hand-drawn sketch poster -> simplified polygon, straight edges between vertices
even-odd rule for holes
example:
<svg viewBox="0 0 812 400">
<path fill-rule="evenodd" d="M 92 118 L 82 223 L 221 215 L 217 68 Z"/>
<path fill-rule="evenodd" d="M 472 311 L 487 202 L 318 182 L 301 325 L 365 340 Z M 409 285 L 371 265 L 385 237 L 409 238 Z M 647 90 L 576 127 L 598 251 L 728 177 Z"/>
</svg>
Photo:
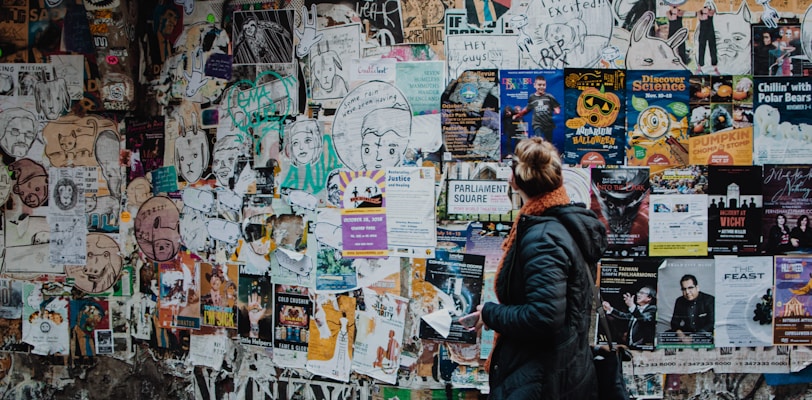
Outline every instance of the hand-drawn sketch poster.
<svg viewBox="0 0 812 400">
<path fill-rule="evenodd" d="M 763 250 L 766 254 L 785 254 L 791 252 L 799 252 L 808 253 L 812 252 L 812 233 L 809 219 L 812 214 L 812 198 L 807 197 L 812 188 L 812 165 L 782 165 L 766 164 L 763 170 L 763 215 L 761 223 L 761 230 Z"/>
<path fill-rule="evenodd" d="M 772 337 L 772 307 L 773 257 L 752 257 L 718 256 L 715 259 L 716 281 L 716 318 L 714 340 L 716 347 L 757 346 L 771 346 L 773 342 Z"/>
<path fill-rule="evenodd" d="M 445 150 L 456 160 L 489 160 L 496 161 L 500 159 L 499 120 L 499 90 L 497 70 L 468 70 L 463 72 L 454 79 L 446 88 L 442 96 L 441 119 L 443 140 L 445 145 Z"/>
<path fill-rule="evenodd" d="M 808 296 L 812 290 L 812 258 L 803 256 L 779 256 L 774 258 L 775 262 L 775 288 L 773 308 L 773 343 L 777 345 L 812 345 L 812 318 L 809 311 L 812 306 L 812 296 Z"/>
<path fill-rule="evenodd" d="M 812 95 L 810 91 L 812 87 L 812 77 L 806 76 L 797 77 L 764 77 L 758 80 L 754 93 L 754 123 L 753 128 L 754 164 L 780 163 L 784 164 L 795 163 L 805 163 L 809 161 L 809 155 L 812 150 L 812 124 L 799 121 L 809 121 L 808 116 L 812 106 Z"/>
<path fill-rule="evenodd" d="M 715 304 L 715 273 L 713 259 L 686 259 L 668 258 L 659 270 L 657 295 L 658 305 L 656 337 L 657 348 L 712 348 L 714 344 Z"/>
<path fill-rule="evenodd" d="M 99 233 L 91 233 L 86 236 L 87 245 L 85 249 L 87 256 L 86 265 L 65 265 L 65 274 L 69 277 L 74 279 L 74 287 L 90 294 L 99 294 L 110 291 L 119 278 L 123 264 L 123 259 L 118 251 L 119 246 L 115 239 L 105 234 Z"/>
<path fill-rule="evenodd" d="M 560 153 L 564 152 L 565 131 L 563 70 L 507 70 L 503 69 L 499 71 L 501 119 L 500 135 L 501 139 L 501 155 L 503 159 L 513 154 L 516 144 L 523 138 L 538 136 L 555 145 Z"/>
<path fill-rule="evenodd" d="M 623 165 L 625 156 L 626 138 L 626 70 L 564 69 L 564 82 L 565 110 L 575 110 L 575 114 L 565 122 L 566 129 L 563 158 L 567 164 L 596 165 Z"/>
<path fill-rule="evenodd" d="M 713 254 L 729 254 L 752 255 L 757 253 L 761 238 L 760 224 L 762 223 L 762 166 L 718 166 L 710 165 L 708 172 L 708 241 L 709 251 Z"/>
<path fill-rule="evenodd" d="M 361 28 L 360 24 L 348 24 L 319 29 L 323 39 L 310 49 L 309 63 L 310 85 L 311 98 L 316 102 L 323 102 L 327 100 L 334 100 L 322 105 L 328 108 L 336 108 L 338 100 L 346 96 L 350 89 L 349 85 L 350 79 L 350 65 L 353 59 L 360 58 Z"/>
<path fill-rule="evenodd" d="M 294 16 L 292 10 L 252 10 L 250 11 L 235 11 L 233 15 L 233 65 L 254 64 L 293 63 L 293 22 Z"/>
<path fill-rule="evenodd" d="M 340 172 L 341 179 L 342 205 L 341 209 L 343 240 L 343 257 L 381 257 L 388 256 L 385 187 L 385 175 L 383 170 L 370 170 L 358 172 L 344 171 Z"/>
<path fill-rule="evenodd" d="M 466 330 L 456 319 L 474 311 L 481 301 L 485 256 L 462 253 L 451 253 L 443 251 L 437 253 L 436 258 L 426 260 L 426 281 L 441 291 L 440 301 L 449 312 L 452 318 L 451 330 L 448 337 L 443 337 L 423 320 L 420 320 L 420 339 L 433 339 L 472 344 L 476 342 L 477 333 Z"/>
<path fill-rule="evenodd" d="M 591 179 L 592 185 L 591 208 L 607 228 L 608 241 L 609 245 L 605 252 L 605 256 L 612 257 L 644 256 L 648 254 L 649 234 L 649 210 L 650 192 L 649 169 L 645 167 L 623 167 L 619 168 L 593 168 Z"/>
<path fill-rule="evenodd" d="M 283 367 L 294 368 L 305 368 L 307 358 L 309 337 L 312 333 L 310 320 L 312 314 L 313 304 L 309 296 L 309 289 L 302 286 L 275 285 L 273 302 L 274 306 L 273 340 L 273 362 Z M 252 294 L 261 289 L 255 287 L 252 281 Z"/>
<path fill-rule="evenodd" d="M 348 383 L 350 377 L 353 346 L 356 332 L 355 323 L 356 298 L 344 295 L 325 294 L 327 295 L 315 295 L 313 314 L 310 323 L 307 354 L 307 370 L 315 374 Z"/>
<path fill-rule="evenodd" d="M 48 180 L 51 197 L 50 207 L 48 207 L 48 221 L 51 233 L 50 243 L 50 263 L 57 264 L 85 265 L 87 261 L 87 227 L 85 219 L 84 172 L 82 168 L 50 168 Z"/>
<path fill-rule="evenodd" d="M 401 350 L 407 309 L 409 300 L 405 298 L 388 294 L 380 295 L 368 288 L 362 288 L 363 294 L 364 308 L 356 313 L 356 324 L 357 334 L 353 349 L 352 370 L 391 384 L 395 384 L 397 380 L 397 372 L 400 367 Z"/>
<path fill-rule="evenodd" d="M 687 71 L 629 71 L 627 78 L 627 145 L 626 149 L 627 165 L 688 165 L 688 126 L 690 75 Z"/>
<path fill-rule="evenodd" d="M 460 76 L 466 71 L 482 70 L 515 69 L 520 69 L 520 48 L 505 44 L 515 42 L 515 35 L 482 34 L 467 34 L 465 35 L 447 35 L 445 50 L 448 67 L 448 78 L 453 79 Z"/>
<path fill-rule="evenodd" d="M 655 343 L 655 333 L 657 321 L 657 299 L 656 294 L 658 269 L 664 260 L 657 258 L 637 258 L 635 259 L 605 259 L 601 261 L 600 268 L 599 284 L 602 301 L 601 306 L 605 311 L 611 332 L 612 341 L 617 344 L 624 344 L 635 350 L 653 350 Z M 598 323 L 599 343 L 603 344 L 607 342 L 602 327 Z"/>
</svg>

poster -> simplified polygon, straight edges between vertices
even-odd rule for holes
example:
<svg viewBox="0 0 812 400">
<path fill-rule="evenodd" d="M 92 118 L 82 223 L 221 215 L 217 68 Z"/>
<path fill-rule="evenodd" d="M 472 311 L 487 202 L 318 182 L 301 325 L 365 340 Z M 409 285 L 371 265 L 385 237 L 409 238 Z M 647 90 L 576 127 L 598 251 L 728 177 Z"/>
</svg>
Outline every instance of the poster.
<svg viewBox="0 0 812 400">
<path fill-rule="evenodd" d="M 731 254 L 752 255 L 758 252 L 761 238 L 760 225 L 762 221 L 762 212 L 763 202 L 761 182 L 762 168 L 758 166 L 712 166 L 708 170 L 708 239 L 709 251 L 714 254 Z"/>
<path fill-rule="evenodd" d="M 564 69 L 564 83 L 565 109 L 573 113 L 567 115 L 563 159 L 564 163 L 595 166 L 600 165 L 624 165 L 626 138 L 626 70 Z"/>
<path fill-rule="evenodd" d="M 369 170 L 360 172 L 344 171 L 340 172 L 341 205 L 343 248 L 343 257 L 379 257 L 388 256 L 385 187 L 385 173 L 381 170 Z"/>
<path fill-rule="evenodd" d="M 783 254 L 791 252 L 812 253 L 812 245 L 809 218 L 812 213 L 812 199 L 808 195 L 812 187 L 812 165 L 786 165 L 766 164 L 763 170 L 763 215 L 761 223 L 763 251 L 767 254 Z"/>
<path fill-rule="evenodd" d="M 476 310 L 476 306 L 480 304 L 485 261 L 485 256 L 461 253 L 438 252 L 435 259 L 426 260 L 426 276 L 425 281 L 440 290 L 445 296 L 441 295 L 440 303 L 446 303 L 443 308 L 448 309 L 452 318 L 452 322 L 450 334 L 444 338 L 424 321 L 420 319 L 420 338 L 442 340 L 472 344 L 476 342 L 477 332 L 466 331 L 455 319 Z"/>
<path fill-rule="evenodd" d="M 656 336 L 657 348 L 712 348 L 714 344 L 715 302 L 715 289 L 714 259 L 688 259 L 668 258 L 659 270 L 657 295 L 658 305 Z"/>
<path fill-rule="evenodd" d="M 772 301 L 773 261 L 772 257 L 753 257 L 715 256 L 716 284 L 716 317 L 714 342 L 716 347 L 759 346 L 771 346 L 773 342 L 772 337 Z"/>
<path fill-rule="evenodd" d="M 499 121 L 499 90 L 497 69 L 477 69 L 449 75 L 454 78 L 442 94 L 441 109 L 442 136 L 446 152 L 450 153 L 451 157 L 456 160 L 491 160 L 495 161 L 500 158 Z"/>
<path fill-rule="evenodd" d="M 96 298 L 91 299 L 74 299 L 70 301 L 70 313 L 71 343 L 70 354 L 75 358 L 96 356 L 98 349 L 96 345 L 96 334 L 97 330 L 101 332 L 109 330 L 110 326 L 109 308 L 109 304 L 106 299 Z M 108 345 L 103 347 L 111 347 Z"/>
<path fill-rule="evenodd" d="M 688 142 L 690 150 L 689 160 L 690 164 L 697 165 L 751 165 L 753 162 L 752 158 L 753 150 L 753 131 L 751 127 L 745 128 L 733 129 L 689 138 Z"/>
<path fill-rule="evenodd" d="M 313 313 L 310 319 L 306 369 L 315 374 L 348 383 L 350 377 L 353 345 L 356 333 L 355 322 L 356 299 L 347 295 L 325 294 L 327 295 L 315 295 L 313 302 Z"/>
<path fill-rule="evenodd" d="M 201 324 L 200 296 L 197 282 L 199 278 L 199 268 L 197 263 L 187 259 L 185 263 L 177 259 L 159 263 L 160 291 L 158 302 L 158 313 L 160 328 L 199 329 Z"/>
<path fill-rule="evenodd" d="M 658 258 L 636 258 L 634 259 L 603 259 L 600 264 L 599 285 L 602 302 L 601 306 L 606 314 L 613 342 L 626 345 L 633 350 L 654 350 L 657 319 L 657 274 L 663 260 Z M 599 343 L 607 343 L 602 327 L 598 323 Z"/>
<path fill-rule="evenodd" d="M 627 113 L 628 145 L 626 151 L 627 165 L 689 165 L 688 150 L 689 76 L 688 71 L 630 71 L 627 80 Z"/>
<path fill-rule="evenodd" d="M 202 325 L 232 329 L 237 329 L 238 299 L 238 287 L 239 265 L 230 263 L 220 264 L 213 264 L 206 262 L 199 262 L 200 278 L 200 305 L 202 312 Z"/>
<path fill-rule="evenodd" d="M 591 173 L 591 210 L 596 213 L 601 221 L 607 228 L 608 246 L 604 255 L 610 257 L 644 256 L 648 254 L 649 240 L 649 202 L 650 192 L 649 171 L 647 167 L 622 167 L 618 168 L 592 168 Z"/>
<path fill-rule="evenodd" d="M 512 203 L 509 194 L 509 185 L 507 181 L 498 181 L 476 180 L 467 181 L 457 180 L 448 180 L 448 214 L 506 214 L 510 212 L 512 208 Z"/>
<path fill-rule="evenodd" d="M 776 163 L 788 164 L 808 162 L 808 155 L 812 149 L 812 125 L 802 121 L 808 121 L 808 115 L 812 107 L 812 95 L 809 90 L 812 86 L 812 77 L 762 77 L 755 87 L 754 96 L 754 115 L 753 134 L 754 158 L 753 163 L 758 165 Z"/>
<path fill-rule="evenodd" d="M 271 347 L 273 343 L 273 335 L 272 286 L 270 276 L 266 274 L 257 274 L 247 266 L 240 264 L 239 269 L 238 312 L 238 328 L 239 340 L 241 344 L 264 347 Z"/>
<path fill-rule="evenodd" d="M 52 194 L 48 209 L 48 222 L 51 233 L 49 240 L 50 250 L 50 263 L 61 265 L 87 265 L 87 226 L 84 222 L 86 209 L 85 205 L 84 178 L 84 169 L 80 168 L 49 168 L 48 183 L 49 187 L 47 193 Z"/>
<path fill-rule="evenodd" d="M 281 366 L 292 368 L 304 368 L 307 358 L 309 338 L 311 334 L 310 325 L 310 319 L 312 315 L 313 307 L 308 288 L 300 286 L 275 285 L 273 304 L 274 304 L 273 343 L 273 356 L 274 362 Z"/>
<path fill-rule="evenodd" d="M 387 294 L 380 295 L 368 288 L 362 288 L 363 293 L 364 309 L 356 312 L 356 324 L 357 334 L 354 346 L 352 366 L 353 370 L 390 384 L 395 384 L 400 366 L 401 352 L 407 308 L 409 300 L 403 297 Z"/>
<path fill-rule="evenodd" d="M 499 73 L 501 118 L 500 136 L 501 140 L 501 154 L 502 160 L 513 154 L 515 147 L 519 140 L 529 137 L 539 136 L 555 145 L 559 152 L 563 153 L 565 132 L 564 93 L 563 72 L 559 70 L 512 70 L 500 69 Z"/>
<path fill-rule="evenodd" d="M 650 194 L 651 205 L 649 223 L 649 255 L 654 256 L 704 256 L 708 254 L 708 196 L 704 194 Z"/>
<path fill-rule="evenodd" d="M 23 324 L 23 342 L 33 346 L 31 353 L 45 356 L 57 354 L 65 356 L 70 355 L 70 322 L 68 318 L 70 303 L 69 297 L 65 295 L 51 296 L 43 293 L 43 283 L 28 281 L 23 283 L 23 312 L 22 316 Z"/>
<path fill-rule="evenodd" d="M 436 179 L 434 168 L 426 167 L 404 167 L 386 169 L 386 202 L 387 240 L 391 256 L 421 256 L 430 258 L 433 254 L 436 243 L 435 183 Z"/>
<path fill-rule="evenodd" d="M 812 318 L 809 311 L 812 304 L 809 294 L 812 289 L 812 259 L 805 256 L 778 256 L 774 258 L 775 264 L 775 290 L 773 302 L 773 343 L 777 345 L 808 345 L 812 343 Z"/>
</svg>

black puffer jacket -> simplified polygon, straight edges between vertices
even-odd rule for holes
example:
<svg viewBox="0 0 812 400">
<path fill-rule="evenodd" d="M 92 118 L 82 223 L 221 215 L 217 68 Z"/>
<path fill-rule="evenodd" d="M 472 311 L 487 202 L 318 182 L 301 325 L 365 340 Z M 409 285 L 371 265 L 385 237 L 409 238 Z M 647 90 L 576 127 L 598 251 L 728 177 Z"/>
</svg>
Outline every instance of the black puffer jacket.
<svg viewBox="0 0 812 400">
<path fill-rule="evenodd" d="M 487 302 L 482 309 L 482 318 L 486 325 L 501 335 L 492 355 L 490 373 L 490 400 L 507 399 L 563 399 L 586 400 L 597 398 L 596 380 L 588 336 L 592 307 L 592 290 L 584 268 L 587 263 L 595 274 L 594 267 L 607 245 L 605 227 L 590 210 L 576 205 L 549 208 L 542 216 L 521 216 L 517 228 L 515 244 L 508 252 L 503 266 L 497 278 L 496 294 L 501 304 Z"/>
</svg>

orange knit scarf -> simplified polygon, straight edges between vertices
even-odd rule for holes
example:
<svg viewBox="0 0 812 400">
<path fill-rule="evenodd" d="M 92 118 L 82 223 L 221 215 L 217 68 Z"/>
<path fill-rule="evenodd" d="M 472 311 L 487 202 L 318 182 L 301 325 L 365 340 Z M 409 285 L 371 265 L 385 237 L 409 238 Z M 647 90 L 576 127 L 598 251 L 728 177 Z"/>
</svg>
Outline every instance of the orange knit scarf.
<svg viewBox="0 0 812 400">
<path fill-rule="evenodd" d="M 502 245 L 503 255 L 496 272 L 494 290 L 496 290 L 501 270 L 507 261 L 508 253 L 515 242 L 516 238 L 516 232 L 519 220 L 522 215 L 527 215 L 540 216 L 547 210 L 552 207 L 570 204 L 570 199 L 564 187 L 561 186 L 551 192 L 540 195 L 530 199 L 522 206 L 516 217 L 509 233 Z M 490 371 L 490 367 L 491 357 L 493 353 L 491 352 L 485 364 L 486 370 Z M 496 347 L 500 335 L 495 332 L 494 339 L 494 345 L 492 349 Z"/>
</svg>

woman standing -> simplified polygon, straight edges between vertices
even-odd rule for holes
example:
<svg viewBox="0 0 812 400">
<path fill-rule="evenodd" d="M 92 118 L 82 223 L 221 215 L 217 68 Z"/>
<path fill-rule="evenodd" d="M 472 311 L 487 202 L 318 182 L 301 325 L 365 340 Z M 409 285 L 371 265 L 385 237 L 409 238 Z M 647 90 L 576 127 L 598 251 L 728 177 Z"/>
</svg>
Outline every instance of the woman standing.
<svg viewBox="0 0 812 400">
<path fill-rule="evenodd" d="M 592 305 L 592 292 L 586 268 L 593 268 L 606 247 L 606 228 L 590 210 L 572 204 L 562 184 L 561 160 L 554 146 L 536 136 L 518 143 L 513 160 L 511 187 L 520 194 L 524 204 L 503 246 L 505 253 L 497 272 L 495 288 L 500 304 L 489 302 L 477 307 L 480 313 L 477 328 L 484 326 L 497 332 L 496 343 L 489 359 L 490 399 L 579 399 L 597 399 L 596 379 L 588 337 Z"/>
</svg>

